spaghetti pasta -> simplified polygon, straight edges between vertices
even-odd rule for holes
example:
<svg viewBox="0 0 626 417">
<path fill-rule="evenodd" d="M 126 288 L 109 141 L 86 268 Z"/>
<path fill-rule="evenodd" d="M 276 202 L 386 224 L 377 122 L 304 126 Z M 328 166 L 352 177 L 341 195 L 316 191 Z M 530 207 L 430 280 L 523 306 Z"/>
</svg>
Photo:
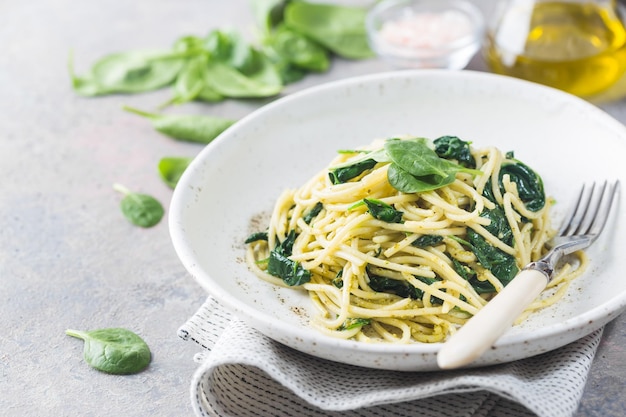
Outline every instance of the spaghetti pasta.
<svg viewBox="0 0 626 417">
<path fill-rule="evenodd" d="M 249 239 L 246 259 L 251 269 L 261 278 L 277 285 L 290 286 L 308 291 L 318 313 L 311 323 L 320 331 L 338 337 L 358 340 L 399 343 L 443 341 L 481 308 L 516 275 L 520 268 L 544 255 L 548 241 L 553 235 L 549 215 L 551 200 L 546 201 L 541 178 L 525 164 L 493 147 L 476 149 L 457 137 L 447 136 L 432 141 L 421 138 L 398 138 L 374 142 L 365 149 L 342 152 L 323 170 L 298 189 L 285 190 L 276 202 L 267 231 Z M 535 311 L 555 303 L 563 296 L 570 282 L 583 271 L 588 261 L 581 251 L 569 258 L 541 297 L 526 310 L 518 322 Z"/>
</svg>

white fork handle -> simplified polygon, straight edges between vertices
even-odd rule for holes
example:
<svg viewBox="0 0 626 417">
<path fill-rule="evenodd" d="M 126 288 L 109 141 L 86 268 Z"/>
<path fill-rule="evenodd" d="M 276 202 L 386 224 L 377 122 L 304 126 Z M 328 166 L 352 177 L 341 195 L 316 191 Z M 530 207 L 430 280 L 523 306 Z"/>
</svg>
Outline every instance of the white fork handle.
<svg viewBox="0 0 626 417">
<path fill-rule="evenodd" d="M 546 286 L 549 278 L 542 272 L 531 269 L 526 269 L 521 272 L 500 292 L 443 344 L 437 356 L 437 363 L 441 369 L 451 369 L 467 365 L 482 355 L 514 322 L 529 304 L 533 302 Z"/>
</svg>

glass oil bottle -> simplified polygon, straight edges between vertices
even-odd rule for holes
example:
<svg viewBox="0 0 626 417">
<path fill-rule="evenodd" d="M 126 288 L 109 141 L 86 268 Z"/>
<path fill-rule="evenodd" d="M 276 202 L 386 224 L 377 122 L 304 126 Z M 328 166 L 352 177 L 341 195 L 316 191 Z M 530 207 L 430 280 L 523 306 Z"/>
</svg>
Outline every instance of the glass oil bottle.
<svg viewBox="0 0 626 417">
<path fill-rule="evenodd" d="M 494 72 L 524 79 L 554 87 L 585 98 L 590 97 L 607 89 L 622 77 L 626 69 L 626 31 L 618 5 L 615 0 L 509 0 L 501 3 L 499 10 L 495 14 L 486 42 L 485 57 L 488 64 Z"/>
</svg>

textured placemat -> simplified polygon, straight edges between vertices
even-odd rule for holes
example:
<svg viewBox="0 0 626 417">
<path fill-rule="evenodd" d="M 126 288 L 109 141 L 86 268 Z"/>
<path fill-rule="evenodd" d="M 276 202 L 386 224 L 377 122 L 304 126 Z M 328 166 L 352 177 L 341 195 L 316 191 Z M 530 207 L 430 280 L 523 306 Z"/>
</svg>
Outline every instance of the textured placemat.
<svg viewBox="0 0 626 417">
<path fill-rule="evenodd" d="M 441 372 L 399 372 L 369 369 L 327 361 L 297 351 L 271 340 L 230 315 L 210 296 L 196 313 L 179 330 L 179 337 L 198 343 L 203 349 L 194 358 L 200 365 L 191 382 L 191 400 L 196 415 L 225 417 L 272 416 L 317 417 L 324 416 L 373 417 L 530 417 L 568 417 L 574 414 L 579 404 L 590 367 L 602 334 L 600 330 L 557 350 L 530 358 L 506 364 L 481 368 Z"/>
</svg>

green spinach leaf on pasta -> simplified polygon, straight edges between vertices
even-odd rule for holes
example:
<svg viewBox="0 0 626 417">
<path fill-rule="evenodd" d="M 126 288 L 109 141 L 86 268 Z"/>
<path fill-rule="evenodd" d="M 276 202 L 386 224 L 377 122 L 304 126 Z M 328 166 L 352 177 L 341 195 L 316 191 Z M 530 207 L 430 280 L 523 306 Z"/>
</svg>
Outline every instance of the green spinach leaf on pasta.
<svg viewBox="0 0 626 417">
<path fill-rule="evenodd" d="M 505 286 L 516 276 L 519 270 L 514 256 L 508 254 L 491 244 L 481 235 L 473 229 L 467 228 L 467 234 L 468 240 L 472 247 L 472 250 L 483 267 L 490 270 L 500 281 Z M 485 229 L 506 244 L 510 246 L 513 242 L 513 234 L 504 213 L 503 209 L 498 206 L 491 210 L 486 209 L 481 213 L 481 217 L 489 218 L 491 222 Z"/>
<path fill-rule="evenodd" d="M 395 209 L 390 205 L 379 200 L 373 199 L 364 199 L 363 201 L 367 207 L 369 212 L 375 219 L 383 221 L 389 223 L 402 223 L 403 212 Z"/>
<path fill-rule="evenodd" d="M 412 246 L 420 248 L 423 248 L 431 246 L 435 246 L 443 242 L 443 236 L 437 235 L 427 234 L 429 235 L 423 235 L 421 236 L 411 243 Z"/>
<path fill-rule="evenodd" d="M 311 277 L 311 272 L 303 268 L 301 264 L 289 258 L 292 253 L 293 247 L 296 238 L 296 234 L 293 229 L 285 239 L 273 249 L 270 253 L 267 270 L 268 274 L 281 278 L 286 285 L 293 286 L 301 285 L 310 281 Z"/>
<path fill-rule="evenodd" d="M 467 168 L 476 168 L 476 162 L 473 156 L 471 155 L 470 142 L 464 141 L 455 136 L 443 136 L 433 140 L 434 150 L 439 157 L 446 159 L 452 159 L 457 161 L 461 165 Z"/>
</svg>

